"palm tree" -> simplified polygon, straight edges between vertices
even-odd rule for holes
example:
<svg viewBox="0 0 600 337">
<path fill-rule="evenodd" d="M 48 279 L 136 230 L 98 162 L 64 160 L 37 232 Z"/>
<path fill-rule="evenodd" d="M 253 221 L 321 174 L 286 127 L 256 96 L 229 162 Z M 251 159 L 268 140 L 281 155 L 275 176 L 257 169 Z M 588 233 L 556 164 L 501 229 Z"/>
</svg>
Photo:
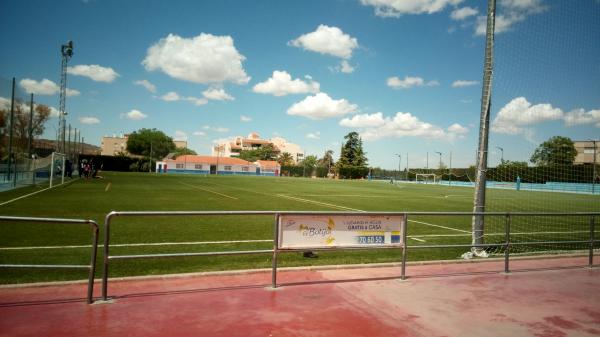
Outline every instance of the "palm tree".
<svg viewBox="0 0 600 337">
<path fill-rule="evenodd" d="M 286 152 L 282 152 L 277 159 L 277 162 L 282 166 L 289 166 L 293 165 L 293 157 L 290 153 Z"/>
</svg>

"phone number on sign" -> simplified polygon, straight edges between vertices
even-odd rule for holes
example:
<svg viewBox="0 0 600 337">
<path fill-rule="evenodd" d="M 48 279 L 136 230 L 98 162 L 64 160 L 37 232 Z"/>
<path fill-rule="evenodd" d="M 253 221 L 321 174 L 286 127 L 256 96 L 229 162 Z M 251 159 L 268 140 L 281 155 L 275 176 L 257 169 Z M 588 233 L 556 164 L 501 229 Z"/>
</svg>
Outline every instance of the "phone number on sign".
<svg viewBox="0 0 600 337">
<path fill-rule="evenodd" d="M 384 242 L 384 237 L 383 235 L 379 235 L 377 236 L 359 236 L 357 237 L 359 245 L 360 244 L 383 244 Z"/>
</svg>

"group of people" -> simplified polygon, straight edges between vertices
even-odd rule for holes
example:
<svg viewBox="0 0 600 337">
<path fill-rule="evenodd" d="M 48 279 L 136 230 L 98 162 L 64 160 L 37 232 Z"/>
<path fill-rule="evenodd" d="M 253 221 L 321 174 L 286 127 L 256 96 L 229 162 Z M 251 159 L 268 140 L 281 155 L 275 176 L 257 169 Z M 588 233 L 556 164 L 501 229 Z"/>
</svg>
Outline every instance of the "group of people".
<svg viewBox="0 0 600 337">
<path fill-rule="evenodd" d="M 89 163 L 86 159 L 82 159 L 79 165 L 79 178 L 83 177 L 87 179 L 90 178 L 96 178 L 98 171 L 97 167 L 96 166 L 93 161 L 94 160 L 90 160 Z"/>
</svg>

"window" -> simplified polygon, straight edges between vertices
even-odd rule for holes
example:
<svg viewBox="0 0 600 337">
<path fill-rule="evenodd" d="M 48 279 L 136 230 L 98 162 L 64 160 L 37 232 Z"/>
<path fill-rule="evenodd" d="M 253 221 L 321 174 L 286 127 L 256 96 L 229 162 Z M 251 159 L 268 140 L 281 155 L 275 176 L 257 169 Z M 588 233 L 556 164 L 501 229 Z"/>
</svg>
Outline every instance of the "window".
<svg viewBox="0 0 600 337">
<path fill-rule="evenodd" d="M 232 170 L 232 166 L 224 166 L 224 170 L 227 171 L 231 171 Z"/>
<path fill-rule="evenodd" d="M 594 148 L 585 148 L 584 150 L 584 154 L 594 154 Z"/>
<path fill-rule="evenodd" d="M 200 164 L 195 164 L 195 169 L 202 169 L 202 165 Z"/>
<path fill-rule="evenodd" d="M 184 168 L 184 164 L 178 164 L 180 163 L 176 164 L 176 168 L 179 169 L 183 169 Z"/>
<path fill-rule="evenodd" d="M 249 167 L 245 166 L 243 166 L 242 169 L 243 172 L 249 172 Z"/>
</svg>

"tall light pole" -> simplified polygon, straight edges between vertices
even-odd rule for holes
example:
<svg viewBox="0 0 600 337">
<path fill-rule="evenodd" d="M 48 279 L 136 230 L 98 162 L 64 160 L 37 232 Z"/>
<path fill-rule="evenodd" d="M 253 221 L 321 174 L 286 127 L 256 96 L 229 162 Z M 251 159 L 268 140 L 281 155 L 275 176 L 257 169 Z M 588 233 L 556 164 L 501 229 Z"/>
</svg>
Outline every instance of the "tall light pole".
<svg viewBox="0 0 600 337">
<path fill-rule="evenodd" d="M 67 64 L 73 54 L 73 41 L 69 41 L 61 46 L 61 79 L 59 101 L 59 132 L 61 136 L 59 140 L 58 150 L 61 154 L 66 152 L 65 136 L 66 132 L 66 93 L 67 71 Z"/>
<path fill-rule="evenodd" d="M 501 164 L 505 163 L 504 162 L 503 151 L 505 150 L 501 147 L 497 146 L 495 147 L 501 151 Z"/>
<path fill-rule="evenodd" d="M 592 141 L 594 146 L 594 150 L 593 155 L 594 156 L 593 161 L 593 167 L 592 186 L 592 194 L 595 194 L 595 187 L 596 175 L 597 155 L 597 146 L 596 144 L 597 140 L 589 139 L 589 141 Z"/>
<path fill-rule="evenodd" d="M 429 162 L 428 157 L 428 153 L 427 151 L 426 164 L 426 169 L 429 169 Z"/>
<path fill-rule="evenodd" d="M 441 171 L 442 165 L 442 153 L 437 151 L 434 152 L 439 155 L 439 167 Z"/>
<path fill-rule="evenodd" d="M 400 175 L 401 167 L 401 154 L 396 154 L 394 155 L 398 156 L 399 160 L 398 169 L 398 176 Z M 398 178 L 397 179 L 398 181 Z"/>
</svg>

